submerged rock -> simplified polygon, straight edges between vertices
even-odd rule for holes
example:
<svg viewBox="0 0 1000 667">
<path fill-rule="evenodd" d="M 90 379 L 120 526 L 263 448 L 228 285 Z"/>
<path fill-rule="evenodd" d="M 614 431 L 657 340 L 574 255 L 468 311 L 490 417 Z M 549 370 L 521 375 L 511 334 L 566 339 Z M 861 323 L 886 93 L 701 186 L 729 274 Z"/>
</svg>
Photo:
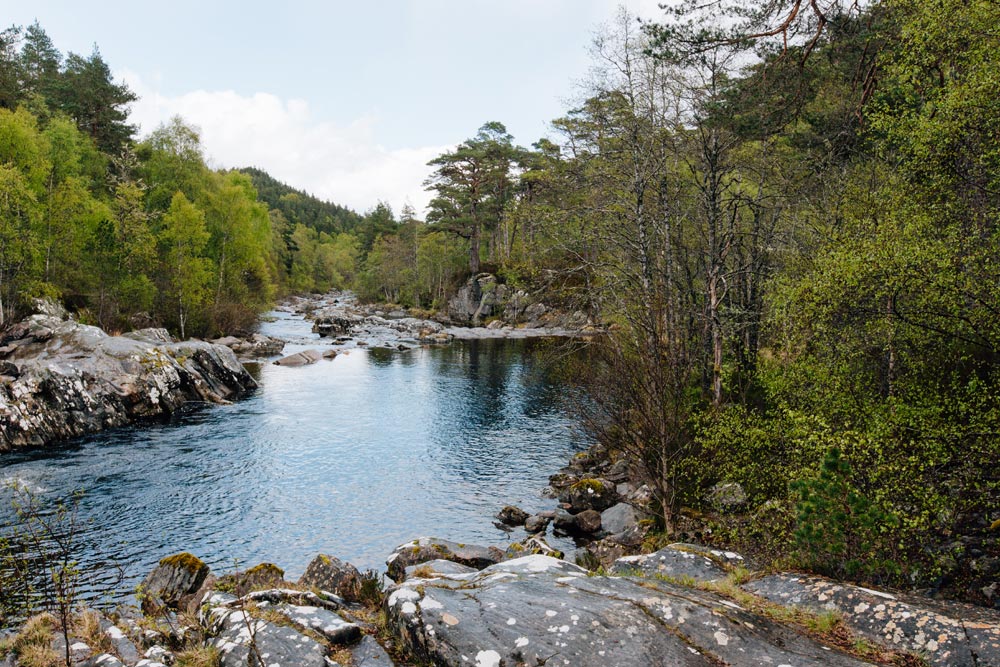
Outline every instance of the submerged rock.
<svg viewBox="0 0 1000 667">
<path fill-rule="evenodd" d="M 16 377 L 5 371 L 9 381 L 0 382 L 0 452 L 23 446 L 37 446 L 129 423 L 136 420 L 171 414 L 187 401 L 225 402 L 239 398 L 256 388 L 256 383 L 229 348 L 200 341 L 173 343 L 157 341 L 160 335 L 110 336 L 99 328 L 47 315 L 35 315 L 9 328 L 0 339 L 0 358 L 16 369 Z"/>
<path fill-rule="evenodd" d="M 323 352 L 314 349 L 310 349 L 295 353 L 272 362 L 276 365 L 288 367 L 299 367 L 312 364 L 324 358 Z"/>
</svg>

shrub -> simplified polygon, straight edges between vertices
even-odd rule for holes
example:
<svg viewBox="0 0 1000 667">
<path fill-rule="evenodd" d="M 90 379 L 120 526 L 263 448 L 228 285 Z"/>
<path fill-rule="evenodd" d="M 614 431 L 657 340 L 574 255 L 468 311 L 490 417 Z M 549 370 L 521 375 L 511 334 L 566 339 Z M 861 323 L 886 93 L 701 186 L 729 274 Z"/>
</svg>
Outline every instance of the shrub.
<svg viewBox="0 0 1000 667">
<path fill-rule="evenodd" d="M 895 563 L 883 558 L 884 548 L 883 535 L 897 524 L 895 517 L 882 511 L 851 486 L 851 465 L 842 458 L 840 450 L 834 446 L 827 452 L 817 476 L 792 482 L 791 489 L 797 496 L 797 523 L 794 535 L 800 565 L 810 570 L 836 577 L 855 577 L 862 574 L 869 576 L 898 569 Z"/>
</svg>

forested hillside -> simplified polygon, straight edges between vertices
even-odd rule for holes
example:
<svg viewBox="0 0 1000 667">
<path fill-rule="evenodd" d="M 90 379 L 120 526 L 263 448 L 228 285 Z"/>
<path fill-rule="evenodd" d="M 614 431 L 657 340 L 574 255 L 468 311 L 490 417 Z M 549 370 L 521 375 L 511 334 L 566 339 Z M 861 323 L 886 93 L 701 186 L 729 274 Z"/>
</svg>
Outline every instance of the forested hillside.
<svg viewBox="0 0 1000 667">
<path fill-rule="evenodd" d="M 430 228 L 441 231 L 473 272 L 489 264 L 507 281 L 588 309 L 612 328 L 583 372 L 595 402 L 588 419 L 595 437 L 639 466 L 661 505 L 661 527 L 669 534 L 690 524 L 714 483 L 739 483 L 747 498 L 739 519 L 713 518 L 698 534 L 810 569 L 842 576 L 939 586 L 967 585 L 962 594 L 982 601 L 995 592 L 983 584 L 1000 573 L 998 443 L 1000 428 L 1000 226 L 1000 98 L 997 94 L 1000 9 L 991 1 L 884 0 L 859 7 L 849 2 L 713 4 L 710 12 L 690 2 L 662 23 L 644 25 L 624 14 L 597 38 L 588 95 L 553 124 L 554 135 L 529 150 L 515 146 L 501 123 L 487 123 L 477 135 L 432 162 Z M 368 272 L 377 276 L 376 256 L 368 257 Z"/>
<path fill-rule="evenodd" d="M 96 49 L 87 57 L 71 53 L 63 56 L 38 23 L 23 29 L 14 26 L 0 33 L 0 326 L 16 319 L 20 306 L 36 296 L 56 297 L 70 305 L 81 319 L 113 331 L 154 324 L 167 326 L 179 336 L 211 335 L 248 329 L 279 293 L 346 287 L 354 274 L 367 229 L 375 229 L 386 216 L 380 210 L 367 217 L 289 189 L 257 169 L 244 173 L 212 170 L 207 166 L 198 130 L 177 117 L 140 140 L 128 119 L 128 105 L 137 98 L 125 85 L 114 81 L 109 67 Z"/>
</svg>

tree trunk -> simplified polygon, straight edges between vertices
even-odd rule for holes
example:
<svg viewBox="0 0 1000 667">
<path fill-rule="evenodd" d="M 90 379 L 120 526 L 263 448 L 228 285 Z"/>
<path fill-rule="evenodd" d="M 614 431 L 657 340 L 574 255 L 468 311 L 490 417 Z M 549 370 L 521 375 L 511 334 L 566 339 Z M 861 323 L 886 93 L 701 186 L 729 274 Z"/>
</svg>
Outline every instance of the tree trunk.
<svg viewBox="0 0 1000 667">
<path fill-rule="evenodd" d="M 722 372 L 723 350 L 723 340 L 719 315 L 720 302 L 718 280 L 718 272 L 712 272 L 709 281 L 709 321 L 711 329 L 711 339 L 713 359 L 711 387 L 713 405 L 718 406 L 722 404 Z"/>
<path fill-rule="evenodd" d="M 470 236 L 470 270 L 473 276 L 477 275 L 480 271 L 480 228 L 478 224 L 474 224 Z"/>
</svg>

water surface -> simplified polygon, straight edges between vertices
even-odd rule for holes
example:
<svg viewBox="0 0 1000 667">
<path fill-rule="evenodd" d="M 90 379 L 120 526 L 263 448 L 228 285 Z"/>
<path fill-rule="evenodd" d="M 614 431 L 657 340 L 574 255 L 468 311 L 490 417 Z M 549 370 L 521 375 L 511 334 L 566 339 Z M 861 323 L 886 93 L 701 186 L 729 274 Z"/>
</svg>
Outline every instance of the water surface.
<svg viewBox="0 0 1000 667">
<path fill-rule="evenodd" d="M 563 391 L 545 372 L 544 350 L 558 344 L 541 341 L 476 341 L 401 352 L 355 350 L 301 369 L 262 364 L 255 371 L 261 387 L 252 397 L 228 406 L 198 406 L 167 422 L 117 429 L 49 448 L 0 456 L 0 479 L 19 480 L 52 502 L 78 489 L 86 490 L 78 511 L 85 525 L 80 536 L 80 558 L 84 567 L 100 567 L 114 557 L 128 565 L 129 588 L 162 556 L 185 550 L 200 556 L 218 571 L 269 561 L 279 564 L 290 578 L 299 576 L 312 556 L 324 551 L 363 568 L 379 568 L 395 545 L 426 534 L 467 542 L 504 546 L 512 537 L 493 526 L 492 517 L 503 504 L 516 504 L 530 511 L 555 507 L 539 495 L 548 477 L 583 445 Z M 293 340 L 284 353 L 324 345 L 297 316 L 276 313 L 278 319 L 261 327 L 263 332 Z M 0 516 L 10 511 L 3 498 Z"/>
</svg>

